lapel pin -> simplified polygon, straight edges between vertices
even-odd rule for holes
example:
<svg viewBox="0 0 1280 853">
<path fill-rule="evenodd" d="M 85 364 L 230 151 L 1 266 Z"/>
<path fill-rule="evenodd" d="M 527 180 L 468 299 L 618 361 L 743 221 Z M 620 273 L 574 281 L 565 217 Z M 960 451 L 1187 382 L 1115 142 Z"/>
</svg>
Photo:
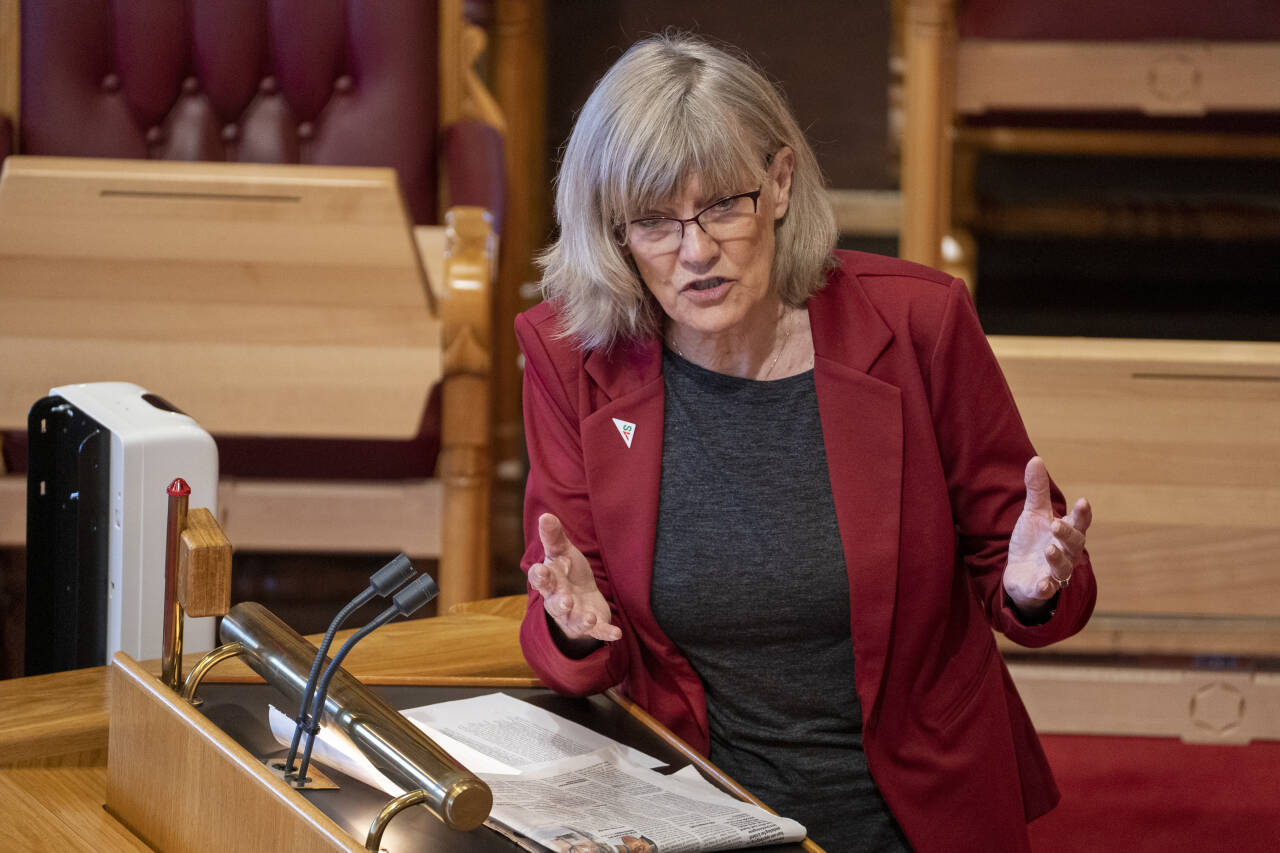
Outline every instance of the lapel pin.
<svg viewBox="0 0 1280 853">
<path fill-rule="evenodd" d="M 635 431 L 635 425 L 636 424 L 616 418 L 612 418 L 613 422 L 618 430 L 628 448 L 631 447 Z"/>
</svg>

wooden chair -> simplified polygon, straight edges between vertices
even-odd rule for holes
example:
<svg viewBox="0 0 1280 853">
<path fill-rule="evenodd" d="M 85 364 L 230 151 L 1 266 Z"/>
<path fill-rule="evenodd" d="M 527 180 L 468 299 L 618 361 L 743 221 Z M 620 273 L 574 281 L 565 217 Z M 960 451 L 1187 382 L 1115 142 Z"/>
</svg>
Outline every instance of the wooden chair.
<svg viewBox="0 0 1280 853">
<path fill-rule="evenodd" d="M 1187 231 L 1189 225 L 1176 209 L 1167 215 L 1116 217 L 1079 206 L 1028 205 L 984 216 L 974 191 L 977 156 L 982 151 L 1078 156 L 1263 158 L 1280 159 L 1280 138 L 1273 133 L 1244 132 L 1213 119 L 1221 114 L 1256 116 L 1280 114 L 1280 15 L 1272 3 L 1226 3 L 1116 4 L 1087 0 L 900 0 L 905 3 L 904 49 L 906 64 L 902 172 L 903 212 L 900 255 L 933 266 L 947 266 L 973 283 L 973 241 L 965 227 L 977 222 L 1021 233 L 1068 233 L 1095 236 L 1126 229 L 1140 235 Z M 1275 235 L 1274 215 L 1250 216 L 1226 208 L 1212 213 L 1214 236 Z"/>
<path fill-rule="evenodd" d="M 398 0 L 364 4 L 260 3 L 176 5 L 163 15 L 147 4 L 94 2 L 71 5 L 0 0 L 0 154 L 286 163 L 270 179 L 306 164 L 392 167 L 415 242 L 438 302 L 415 321 L 437 330 L 440 349 L 435 359 L 439 404 L 389 425 L 378 410 L 354 407 L 324 428 L 299 424 L 282 405 L 237 421 L 231 405 L 210 423 L 224 461 L 219 510 L 238 550 L 356 552 L 407 550 L 413 556 L 438 556 L 442 606 L 489 595 L 489 524 L 490 298 L 505 191 L 501 115 L 473 69 L 485 36 L 464 20 L 462 0 Z M 404 445 L 408 458 L 388 480 L 326 475 L 325 467 L 372 451 L 352 438 Z M 23 543 L 24 476 L 17 470 L 0 481 L 0 544 Z M 290 449 L 313 469 L 309 477 L 278 475 L 281 450 Z M 5 454 L 12 466 L 14 442 L 26 425 L 7 419 Z M 336 209 L 328 213 L 359 228 L 364 211 Z M 9 388 L 24 365 L 5 359 L 0 369 Z M 428 383 L 402 389 L 406 399 L 427 401 Z M 181 388 L 150 388 L 183 402 Z M 105 369 L 100 354 L 85 352 L 96 370 Z M 255 451 L 268 474 L 255 472 Z"/>
</svg>

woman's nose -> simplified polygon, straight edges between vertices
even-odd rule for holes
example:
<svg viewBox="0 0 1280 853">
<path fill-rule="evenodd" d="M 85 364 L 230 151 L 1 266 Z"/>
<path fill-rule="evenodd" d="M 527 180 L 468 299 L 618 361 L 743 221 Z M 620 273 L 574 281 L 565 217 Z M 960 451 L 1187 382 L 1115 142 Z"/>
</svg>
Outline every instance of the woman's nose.
<svg viewBox="0 0 1280 853">
<path fill-rule="evenodd" d="M 684 223 L 680 249 L 680 259 L 690 263 L 704 264 L 718 256 L 719 244 L 704 231 L 700 224 L 695 221 Z"/>
</svg>

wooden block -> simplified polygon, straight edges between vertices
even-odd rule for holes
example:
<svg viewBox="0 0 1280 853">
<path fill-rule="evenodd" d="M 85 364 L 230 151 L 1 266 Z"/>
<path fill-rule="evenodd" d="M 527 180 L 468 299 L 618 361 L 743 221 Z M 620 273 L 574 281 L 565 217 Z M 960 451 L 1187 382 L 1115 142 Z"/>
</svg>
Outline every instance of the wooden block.
<svg viewBox="0 0 1280 853">
<path fill-rule="evenodd" d="M 205 507 L 189 510 L 186 527 L 181 534 L 178 567 L 178 599 L 188 617 L 223 616 L 229 611 L 231 579 L 232 547 L 212 514 Z"/>
</svg>

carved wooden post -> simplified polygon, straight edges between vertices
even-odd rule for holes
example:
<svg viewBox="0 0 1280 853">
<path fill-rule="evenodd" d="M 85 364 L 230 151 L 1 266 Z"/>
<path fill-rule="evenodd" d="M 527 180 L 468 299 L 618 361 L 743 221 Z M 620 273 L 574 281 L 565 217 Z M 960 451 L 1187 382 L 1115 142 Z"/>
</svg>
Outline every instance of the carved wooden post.
<svg viewBox="0 0 1280 853">
<path fill-rule="evenodd" d="M 452 207 L 446 216 L 445 274 L 440 306 L 443 329 L 444 358 L 442 404 L 442 444 L 438 470 L 443 483 L 443 522 L 438 579 L 440 589 L 439 612 L 446 612 L 454 604 L 491 596 L 490 527 L 490 381 L 492 370 L 492 337 L 489 316 L 491 290 L 497 246 L 490 214 L 480 207 Z"/>
<path fill-rule="evenodd" d="M 901 257 L 935 267 L 941 264 L 941 242 L 949 226 L 950 212 L 952 105 L 954 88 L 954 0 L 908 0 L 905 40 L 906 65 L 904 95 L 905 117 L 901 180 L 903 200 L 903 215 L 899 253 Z"/>
<path fill-rule="evenodd" d="M 491 49 L 491 86 L 507 122 L 506 148 L 508 177 L 507 221 L 503 225 L 503 247 L 497 292 L 494 301 L 494 326 L 502 332 L 494 341 L 495 373 L 495 448 L 500 462 L 523 458 L 521 393 L 522 375 L 517 366 L 519 353 L 514 335 L 508 334 L 516 315 L 528 305 L 520 287 L 538 280 L 540 275 L 532 259 L 548 236 L 550 207 L 546 131 L 547 71 L 546 0 L 496 0 Z"/>
</svg>

